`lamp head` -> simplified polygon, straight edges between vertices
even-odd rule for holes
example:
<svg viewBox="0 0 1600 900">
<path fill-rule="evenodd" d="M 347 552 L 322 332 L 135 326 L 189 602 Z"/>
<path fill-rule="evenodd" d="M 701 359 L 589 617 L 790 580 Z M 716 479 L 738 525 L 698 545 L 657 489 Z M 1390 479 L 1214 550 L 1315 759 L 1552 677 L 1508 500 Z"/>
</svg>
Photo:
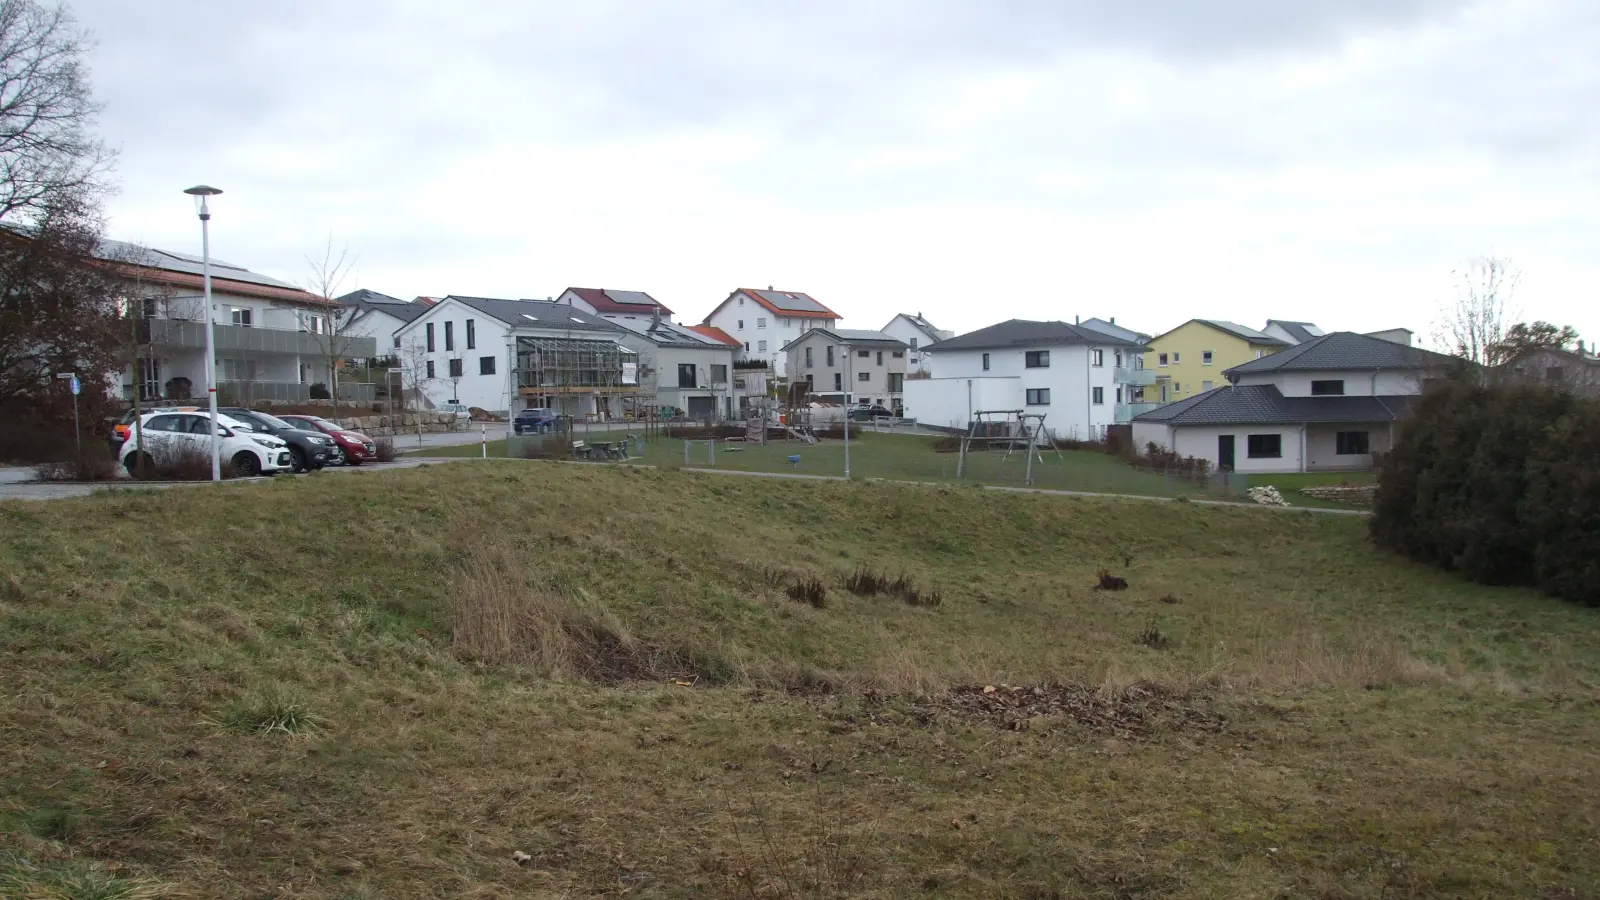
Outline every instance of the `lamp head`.
<svg viewBox="0 0 1600 900">
<path fill-rule="evenodd" d="M 198 185 L 187 189 L 183 192 L 194 197 L 197 212 L 202 219 L 209 219 L 209 212 L 207 200 L 211 196 L 219 195 L 223 192 L 219 189 L 206 185 Z"/>
</svg>

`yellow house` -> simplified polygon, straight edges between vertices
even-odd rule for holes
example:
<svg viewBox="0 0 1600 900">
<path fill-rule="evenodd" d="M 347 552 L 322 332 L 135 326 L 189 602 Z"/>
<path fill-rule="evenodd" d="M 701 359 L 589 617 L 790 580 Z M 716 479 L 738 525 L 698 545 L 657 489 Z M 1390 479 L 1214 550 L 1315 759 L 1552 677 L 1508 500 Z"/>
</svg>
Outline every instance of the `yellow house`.
<svg viewBox="0 0 1600 900">
<path fill-rule="evenodd" d="M 1145 367 L 1156 371 L 1155 400 L 1165 403 L 1184 399 L 1227 384 L 1224 374 L 1227 369 L 1272 354 L 1291 345 L 1287 342 L 1259 331 L 1228 321 L 1193 319 L 1149 341 L 1150 351 L 1144 355 Z M 1145 396 L 1150 397 L 1152 392 L 1147 387 Z"/>
</svg>

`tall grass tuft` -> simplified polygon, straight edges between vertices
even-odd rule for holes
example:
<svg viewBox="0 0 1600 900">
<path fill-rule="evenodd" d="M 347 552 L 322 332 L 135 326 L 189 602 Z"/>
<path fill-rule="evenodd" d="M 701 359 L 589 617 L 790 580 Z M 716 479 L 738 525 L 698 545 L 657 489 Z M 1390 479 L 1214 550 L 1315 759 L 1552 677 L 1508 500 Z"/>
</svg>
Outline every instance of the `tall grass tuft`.
<svg viewBox="0 0 1600 900">
<path fill-rule="evenodd" d="M 299 696 L 284 688 L 273 686 L 250 697 L 230 704 L 216 721 L 217 725 L 234 730 L 260 734 L 304 734 L 322 727 L 326 722 L 313 712 Z"/>
</svg>

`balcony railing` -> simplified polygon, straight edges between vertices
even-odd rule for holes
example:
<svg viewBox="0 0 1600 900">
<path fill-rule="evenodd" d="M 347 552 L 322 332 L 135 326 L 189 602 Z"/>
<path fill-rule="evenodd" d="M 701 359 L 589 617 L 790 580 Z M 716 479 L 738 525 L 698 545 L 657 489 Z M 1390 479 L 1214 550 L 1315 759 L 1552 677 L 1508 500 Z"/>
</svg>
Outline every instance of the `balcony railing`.
<svg viewBox="0 0 1600 900">
<path fill-rule="evenodd" d="M 1126 423 L 1131 421 L 1134 417 L 1158 408 L 1164 404 L 1157 403 L 1123 403 L 1116 405 L 1115 415 L 1117 423 Z"/>
<path fill-rule="evenodd" d="M 1114 377 L 1115 383 L 1120 384 L 1138 386 L 1149 386 L 1154 384 L 1156 380 L 1156 374 L 1155 370 L 1126 367 L 1117 367 L 1114 371 Z"/>
<path fill-rule="evenodd" d="M 264 401 L 283 403 L 306 403 L 310 401 L 310 385 L 290 382 L 260 381 L 219 381 L 219 401 L 225 404 L 252 405 Z M 338 388 L 339 400 L 369 404 L 374 402 L 377 386 L 370 383 L 340 381 Z M 191 389 L 189 397 L 164 397 L 156 385 L 147 383 L 141 399 L 147 401 L 191 402 L 197 405 L 203 404 L 205 397 L 203 384 L 197 390 Z M 133 385 L 122 385 L 122 399 L 132 401 Z"/>
<path fill-rule="evenodd" d="M 216 324 L 214 328 L 214 346 L 219 353 L 274 353 L 316 357 L 329 356 L 330 336 L 304 331 Z M 205 327 L 204 322 L 154 318 L 145 320 L 142 338 L 152 345 L 192 348 L 205 348 Z M 332 338 L 333 349 L 341 358 L 364 358 L 377 356 L 376 338 L 352 335 L 339 335 Z"/>
</svg>

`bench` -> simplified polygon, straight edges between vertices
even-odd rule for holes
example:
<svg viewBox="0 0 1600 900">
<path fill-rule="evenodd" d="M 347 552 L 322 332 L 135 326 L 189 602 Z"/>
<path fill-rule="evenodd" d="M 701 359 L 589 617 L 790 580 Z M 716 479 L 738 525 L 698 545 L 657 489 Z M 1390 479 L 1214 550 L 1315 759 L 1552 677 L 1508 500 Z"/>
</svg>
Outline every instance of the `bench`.
<svg viewBox="0 0 1600 900">
<path fill-rule="evenodd" d="M 574 458 L 588 458 L 589 453 L 584 441 L 574 441 L 572 444 L 572 454 Z"/>
</svg>

